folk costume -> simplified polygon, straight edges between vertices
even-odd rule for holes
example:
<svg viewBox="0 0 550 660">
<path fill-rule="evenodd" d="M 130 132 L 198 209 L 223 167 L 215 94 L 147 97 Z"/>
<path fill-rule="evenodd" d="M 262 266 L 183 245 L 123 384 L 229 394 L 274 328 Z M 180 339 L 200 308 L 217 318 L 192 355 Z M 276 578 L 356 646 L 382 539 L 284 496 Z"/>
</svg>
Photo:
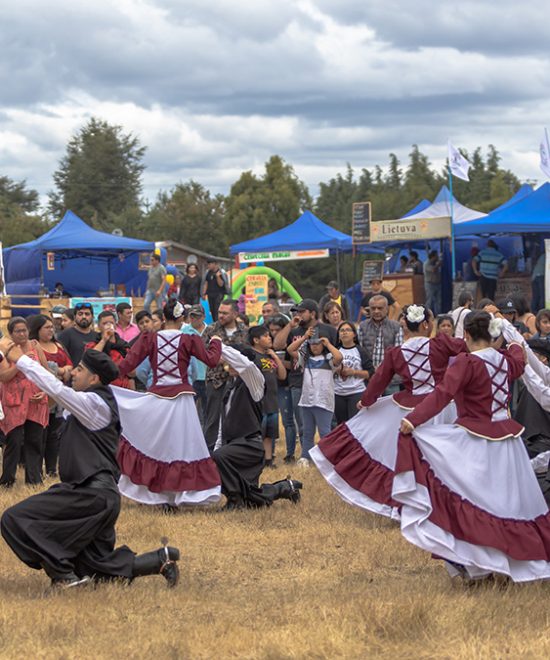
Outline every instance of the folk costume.
<svg viewBox="0 0 550 660">
<path fill-rule="evenodd" d="M 39 570 L 43 568 L 54 584 L 72 587 L 85 583 L 92 579 L 132 578 L 139 575 L 163 573 L 171 587 L 177 582 L 178 568 L 173 562 L 180 557 L 176 548 L 166 548 L 137 557 L 128 546 L 115 547 L 115 524 L 120 511 L 120 495 L 117 488 L 117 480 L 120 474 L 116 458 L 120 427 L 117 405 L 108 383 L 117 376 L 117 368 L 109 357 L 92 349 L 84 354 L 81 364 L 101 378 L 101 384 L 84 391 L 77 391 L 65 386 L 41 365 L 24 355 L 17 360 L 17 368 L 29 379 L 70 412 L 61 435 L 59 462 L 60 483 L 7 509 L 2 516 L 0 525 L 2 536 L 17 556 L 30 567 Z"/>
<path fill-rule="evenodd" d="M 406 540 L 448 561 L 449 573 L 475 579 L 497 572 L 519 582 L 550 577 L 550 513 L 540 489 L 521 436 L 524 427 L 510 418 L 508 408 L 512 382 L 522 374 L 525 364 L 523 350 L 518 344 L 510 344 L 507 351 L 486 348 L 458 356 L 446 373 L 442 382 L 405 418 L 414 428 L 411 435 L 400 434 L 392 497 L 401 504 L 401 529 Z M 425 424 L 440 412 L 454 398 L 458 414 L 455 424 Z"/>
<path fill-rule="evenodd" d="M 400 346 L 387 348 L 383 362 L 371 378 L 361 400 L 364 408 L 349 421 L 338 426 L 321 440 L 310 452 L 310 456 L 326 480 L 346 502 L 372 512 L 398 519 L 397 505 L 391 496 L 392 483 L 396 458 L 399 428 L 402 418 L 429 394 L 442 379 L 451 358 L 467 350 L 464 341 L 439 334 L 432 338 L 417 336 L 409 338 Z M 381 396 L 395 375 L 401 376 L 404 389 L 390 396 Z M 455 419 L 454 405 L 450 404 L 441 414 L 440 420 L 449 422 Z"/>
<path fill-rule="evenodd" d="M 243 348 L 241 352 L 233 347 L 222 345 L 222 354 L 223 360 L 237 372 L 238 376 L 229 380 L 224 394 L 218 446 L 212 455 L 221 476 L 222 492 L 227 498 L 227 509 L 270 506 L 277 498 L 289 499 L 295 503 L 299 502 L 302 484 L 289 478 L 270 484 L 259 485 L 259 478 L 264 466 L 264 451 L 262 434 L 263 400 L 265 389 L 265 378 L 255 363 L 255 351 L 250 348 Z"/>
<path fill-rule="evenodd" d="M 170 329 L 152 333 L 143 333 L 119 366 L 122 377 L 132 371 L 148 356 L 153 372 L 153 382 L 147 393 L 118 388 L 113 389 L 119 407 L 122 429 L 118 458 L 122 473 L 119 482 L 120 492 L 127 497 L 145 504 L 178 506 L 183 504 L 196 505 L 217 502 L 220 498 L 220 477 L 207 448 L 194 401 L 194 392 L 186 377 L 192 355 L 212 368 L 218 363 L 221 352 L 221 341 L 212 339 L 207 349 L 199 335 L 183 335 L 180 330 Z"/>
</svg>

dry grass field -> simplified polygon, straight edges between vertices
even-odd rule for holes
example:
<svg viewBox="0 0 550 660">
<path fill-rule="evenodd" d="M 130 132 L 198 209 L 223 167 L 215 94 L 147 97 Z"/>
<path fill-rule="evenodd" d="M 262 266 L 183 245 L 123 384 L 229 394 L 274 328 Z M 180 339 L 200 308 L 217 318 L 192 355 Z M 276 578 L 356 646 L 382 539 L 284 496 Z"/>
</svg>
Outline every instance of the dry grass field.
<svg viewBox="0 0 550 660">
<path fill-rule="evenodd" d="M 183 511 L 171 516 L 125 501 L 118 527 L 118 540 L 139 552 L 157 547 L 163 534 L 182 550 L 182 581 L 176 590 L 168 591 L 161 577 L 142 578 L 130 586 L 112 584 L 49 596 L 47 576 L 21 565 L 5 544 L 0 540 L 0 658 L 252 658 L 256 659 L 347 658 L 544 658 L 550 657 L 550 584 L 512 585 L 503 589 L 492 586 L 467 588 L 450 583 L 443 566 L 403 540 L 396 525 L 344 504 L 313 469 L 292 472 L 305 483 L 301 505 L 278 500 L 270 510 L 224 513 L 216 509 Z M 12 491 L 2 494 L 2 508 L 27 496 L 31 489 L 18 484 Z M 267 481 L 285 476 L 284 468 L 263 473 Z"/>
</svg>

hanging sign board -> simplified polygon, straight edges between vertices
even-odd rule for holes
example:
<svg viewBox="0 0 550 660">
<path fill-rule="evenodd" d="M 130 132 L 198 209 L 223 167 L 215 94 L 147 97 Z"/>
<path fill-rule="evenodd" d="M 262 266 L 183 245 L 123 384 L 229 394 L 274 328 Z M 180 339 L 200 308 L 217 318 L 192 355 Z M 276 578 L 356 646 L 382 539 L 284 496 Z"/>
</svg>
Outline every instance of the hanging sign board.
<svg viewBox="0 0 550 660">
<path fill-rule="evenodd" d="M 370 290 L 370 285 L 373 280 L 383 280 L 384 264 L 384 260 L 380 259 L 378 260 L 365 260 L 363 263 L 363 268 L 361 284 L 361 291 L 364 293 Z"/>
<path fill-rule="evenodd" d="M 359 202 L 352 204 L 352 244 L 355 245 L 370 243 L 371 204 L 371 202 Z"/>
<path fill-rule="evenodd" d="M 404 219 L 376 221 L 371 222 L 371 242 L 395 240 L 421 240 L 447 238 L 451 236 L 451 219 L 448 215 L 444 217 L 422 218 L 411 220 Z"/>
<path fill-rule="evenodd" d="M 291 250 L 257 252 L 240 252 L 238 255 L 239 263 L 261 262 L 278 261 L 323 258 L 329 257 L 329 249 L 318 249 L 316 250 L 299 250 L 295 251 Z"/>
<path fill-rule="evenodd" d="M 268 301 L 268 276 L 265 274 L 251 274 L 245 276 L 245 283 L 246 290 L 245 297 L 245 312 L 252 324 L 257 323 L 261 317 L 262 306 Z"/>
</svg>

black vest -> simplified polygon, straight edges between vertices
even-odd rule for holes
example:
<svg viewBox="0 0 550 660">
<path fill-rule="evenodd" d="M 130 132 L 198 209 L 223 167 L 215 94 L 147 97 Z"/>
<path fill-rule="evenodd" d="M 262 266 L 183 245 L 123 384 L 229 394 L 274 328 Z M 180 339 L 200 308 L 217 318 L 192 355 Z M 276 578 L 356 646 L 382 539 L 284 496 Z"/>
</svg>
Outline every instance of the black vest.
<svg viewBox="0 0 550 660">
<path fill-rule="evenodd" d="M 254 402 L 246 385 L 241 378 L 237 378 L 234 383 L 229 383 L 223 399 L 222 416 L 222 442 L 226 444 L 237 438 L 247 438 L 260 435 L 263 415 L 263 399 L 258 402 Z M 229 410 L 226 414 L 226 402 L 233 391 Z"/>
<path fill-rule="evenodd" d="M 61 437 L 59 459 L 59 474 L 62 482 L 77 485 L 81 484 L 91 477 L 101 472 L 109 472 L 118 482 L 120 472 L 116 456 L 118 448 L 121 428 L 117 403 L 111 390 L 108 386 L 101 385 L 90 390 L 99 396 L 109 407 L 111 411 L 111 422 L 105 427 L 97 431 L 88 430 L 73 414 L 68 417 Z"/>
</svg>

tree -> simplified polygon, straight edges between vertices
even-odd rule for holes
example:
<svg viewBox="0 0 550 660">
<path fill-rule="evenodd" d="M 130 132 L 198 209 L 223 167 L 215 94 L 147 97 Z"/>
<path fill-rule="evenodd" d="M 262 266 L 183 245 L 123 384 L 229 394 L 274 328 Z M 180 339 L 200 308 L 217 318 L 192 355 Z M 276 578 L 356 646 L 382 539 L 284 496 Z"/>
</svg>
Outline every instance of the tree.
<svg viewBox="0 0 550 660">
<path fill-rule="evenodd" d="M 222 195 L 211 196 L 209 191 L 200 184 L 192 180 L 186 183 L 179 183 L 168 193 L 163 191 L 159 194 L 156 202 L 144 220 L 141 232 L 144 238 L 151 240 L 171 240 L 182 243 L 215 255 L 225 255 L 228 248 L 228 242 L 223 230 L 224 206 L 224 199 Z"/>
<path fill-rule="evenodd" d="M 3 175 L 0 179 L 0 236 L 4 247 L 30 241 L 45 233 L 49 228 L 48 224 L 43 221 L 38 212 L 39 206 L 39 196 L 36 191 L 27 189 L 25 181 L 16 182 Z"/>
<path fill-rule="evenodd" d="M 284 227 L 299 217 L 303 210 L 312 207 L 312 200 L 306 186 L 296 175 L 292 166 L 286 163 L 280 156 L 273 155 L 265 165 L 265 173 L 259 178 L 249 171 L 244 172 L 231 188 L 230 193 L 226 200 L 226 212 L 225 221 L 226 233 L 230 243 L 241 242 Z"/>
<path fill-rule="evenodd" d="M 56 190 L 49 194 L 49 210 L 56 218 L 60 218 L 68 208 L 98 229 L 108 230 L 119 227 L 124 231 L 135 227 L 127 218 L 135 219 L 136 211 L 140 208 L 141 175 L 145 167 L 142 161 L 146 148 L 141 146 L 138 137 L 123 133 L 122 127 L 109 124 L 105 121 L 93 117 L 69 141 L 66 152 L 53 176 Z M 125 222 L 126 226 L 119 226 Z"/>
</svg>

